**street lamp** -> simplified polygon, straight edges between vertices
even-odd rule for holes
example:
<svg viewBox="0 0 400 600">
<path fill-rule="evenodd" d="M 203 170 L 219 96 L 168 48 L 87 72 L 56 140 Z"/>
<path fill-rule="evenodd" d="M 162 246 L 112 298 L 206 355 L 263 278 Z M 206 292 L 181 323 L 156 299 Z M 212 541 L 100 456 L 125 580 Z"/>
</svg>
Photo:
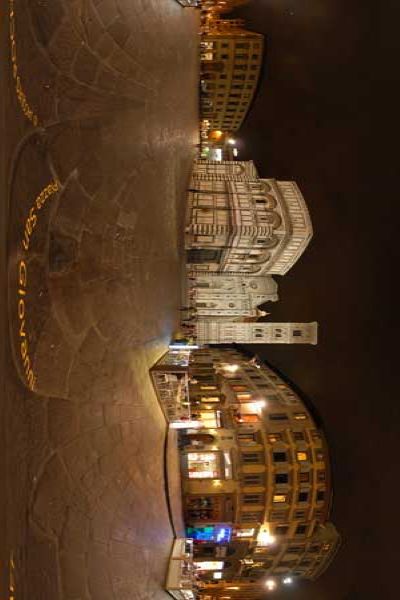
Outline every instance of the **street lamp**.
<svg viewBox="0 0 400 600">
<path fill-rule="evenodd" d="M 284 577 L 282 581 L 284 585 L 291 585 L 293 583 L 293 579 L 290 577 Z"/>
<path fill-rule="evenodd" d="M 272 579 L 268 579 L 265 584 L 266 586 L 269 591 L 273 591 L 275 590 L 277 586 L 276 582 Z"/>
</svg>

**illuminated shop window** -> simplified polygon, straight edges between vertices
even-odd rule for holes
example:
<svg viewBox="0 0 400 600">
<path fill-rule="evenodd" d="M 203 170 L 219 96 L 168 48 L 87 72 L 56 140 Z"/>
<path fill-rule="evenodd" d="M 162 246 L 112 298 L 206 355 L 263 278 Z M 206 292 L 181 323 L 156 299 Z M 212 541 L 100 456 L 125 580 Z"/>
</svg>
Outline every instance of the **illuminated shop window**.
<svg viewBox="0 0 400 600">
<path fill-rule="evenodd" d="M 224 561 L 194 561 L 193 564 L 196 570 L 199 571 L 217 571 L 223 569 L 224 565 Z"/>
<path fill-rule="evenodd" d="M 221 474 L 219 453 L 215 452 L 195 452 L 187 454 L 188 466 L 188 472 L 189 478 L 197 479 L 214 478 L 219 478 Z"/>
<path fill-rule="evenodd" d="M 284 494 L 275 494 L 273 497 L 273 503 L 285 503 L 286 501 L 286 495 Z"/>
<path fill-rule="evenodd" d="M 236 417 L 236 421 L 239 423 L 255 423 L 259 421 L 259 416 L 256 414 L 239 414 L 241 415 Z"/>
<path fill-rule="evenodd" d="M 210 411 L 208 412 L 200 412 L 200 419 L 202 422 L 205 428 L 217 428 L 221 426 L 220 413 L 219 411 Z"/>
<path fill-rule="evenodd" d="M 236 397 L 239 402 L 246 402 L 250 400 L 251 400 L 252 396 L 250 393 L 238 393 L 237 392 Z"/>
<path fill-rule="evenodd" d="M 222 579 L 222 572 L 218 571 L 217 571 L 213 573 L 213 579 L 219 580 Z"/>
<path fill-rule="evenodd" d="M 255 529 L 253 528 L 242 528 L 237 530 L 236 529 L 235 536 L 238 538 L 245 538 L 252 537 L 254 534 Z"/>
<path fill-rule="evenodd" d="M 296 453 L 297 459 L 300 462 L 309 460 L 308 459 L 308 453 L 304 451 L 299 451 Z"/>
<path fill-rule="evenodd" d="M 295 413 L 294 416 L 295 419 L 298 420 L 303 420 L 307 419 L 307 415 L 304 413 Z"/>
</svg>

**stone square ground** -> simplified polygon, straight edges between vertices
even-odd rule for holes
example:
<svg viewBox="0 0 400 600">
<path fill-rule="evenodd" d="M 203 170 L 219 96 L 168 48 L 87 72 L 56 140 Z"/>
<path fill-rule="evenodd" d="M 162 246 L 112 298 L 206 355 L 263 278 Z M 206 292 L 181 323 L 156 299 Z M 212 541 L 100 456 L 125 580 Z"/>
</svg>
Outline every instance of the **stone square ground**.
<svg viewBox="0 0 400 600">
<path fill-rule="evenodd" d="M 3 292 L 1 303 L 4 376 L 1 393 L 1 554 L 2 562 L 1 597 L 34 600 L 122 600 L 166 597 L 163 586 L 173 535 L 165 498 L 164 457 L 166 426 L 147 371 L 163 351 L 177 323 L 183 253 L 179 238 L 183 222 L 185 191 L 198 140 L 198 11 L 183 8 L 174 0 L 9 0 L 2 18 L 2 94 L 3 102 L 1 172 L 3 194 L 1 202 L 1 281 Z"/>
</svg>

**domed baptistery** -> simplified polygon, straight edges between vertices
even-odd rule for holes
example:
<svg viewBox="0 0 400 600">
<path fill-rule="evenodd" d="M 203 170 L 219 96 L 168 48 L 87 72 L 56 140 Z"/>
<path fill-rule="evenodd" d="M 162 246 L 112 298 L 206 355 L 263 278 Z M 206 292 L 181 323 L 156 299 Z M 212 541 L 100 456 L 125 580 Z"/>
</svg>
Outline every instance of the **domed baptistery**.
<svg viewBox="0 0 400 600">
<path fill-rule="evenodd" d="M 196 161 L 189 190 L 186 229 L 187 264 L 193 272 L 239 273 L 257 275 L 277 274 L 284 275 L 301 256 L 312 237 L 312 225 L 304 199 L 295 182 L 284 182 L 273 179 L 260 179 L 251 160 L 248 164 L 229 161 L 215 164 L 211 161 Z"/>
<path fill-rule="evenodd" d="M 184 517 L 187 537 L 193 539 L 194 567 L 202 596 L 208 600 L 218 597 L 258 598 L 265 596 L 265 591 L 291 584 L 297 578 L 316 579 L 330 564 L 340 544 L 340 537 L 330 519 L 332 492 L 328 448 L 322 432 L 298 394 L 270 368 L 236 350 L 211 347 L 192 351 L 185 367 L 187 380 L 185 404 L 190 425 L 181 435 L 181 468 Z"/>
</svg>

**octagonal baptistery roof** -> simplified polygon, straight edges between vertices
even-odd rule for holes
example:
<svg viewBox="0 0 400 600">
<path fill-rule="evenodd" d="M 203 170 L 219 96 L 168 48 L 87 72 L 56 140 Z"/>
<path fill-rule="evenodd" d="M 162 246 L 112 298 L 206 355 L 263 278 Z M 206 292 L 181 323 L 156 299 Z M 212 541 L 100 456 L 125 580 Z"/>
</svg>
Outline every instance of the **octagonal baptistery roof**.
<svg viewBox="0 0 400 600">
<path fill-rule="evenodd" d="M 324 436 L 308 407 L 294 390 L 272 369 L 235 350 L 212 347 L 194 351 L 190 364 L 190 398 L 192 417 L 202 419 L 203 429 L 197 429 L 182 451 L 182 476 L 185 519 L 189 534 L 195 538 L 195 559 L 205 593 L 217 597 L 237 590 L 233 597 L 257 598 L 264 595 L 266 577 L 274 578 L 278 586 L 287 577 L 315 579 L 330 565 L 340 545 L 340 536 L 329 519 L 332 499 L 331 475 L 328 447 Z M 214 528 L 225 532 L 225 538 L 204 539 L 204 531 Z M 209 561 L 218 561 L 218 578 L 214 578 L 214 570 L 208 570 Z"/>
</svg>

